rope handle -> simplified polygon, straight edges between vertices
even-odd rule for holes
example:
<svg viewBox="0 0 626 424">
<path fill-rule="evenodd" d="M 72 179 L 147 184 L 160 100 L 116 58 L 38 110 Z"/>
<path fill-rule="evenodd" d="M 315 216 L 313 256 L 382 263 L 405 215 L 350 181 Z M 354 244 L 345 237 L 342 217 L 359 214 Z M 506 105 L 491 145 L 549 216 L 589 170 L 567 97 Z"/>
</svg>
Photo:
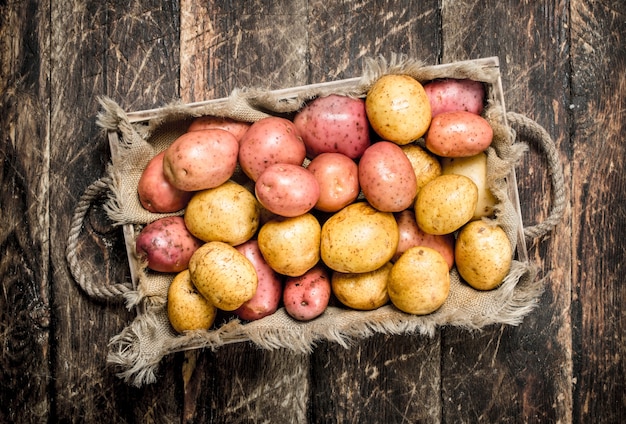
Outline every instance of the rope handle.
<svg viewBox="0 0 626 424">
<path fill-rule="evenodd" d="M 84 291 L 92 298 L 97 300 L 119 302 L 123 301 L 123 295 L 133 290 L 130 285 L 119 283 L 109 285 L 107 284 L 99 284 L 91 278 L 91 274 L 83 271 L 81 263 L 76 254 L 79 241 L 83 227 L 85 218 L 89 209 L 94 201 L 100 198 L 107 192 L 112 180 L 108 175 L 99 179 L 92 183 L 85 191 L 82 195 L 72 217 L 66 250 L 66 256 L 70 270 L 75 280 Z"/>
<path fill-rule="evenodd" d="M 541 149 L 547 158 L 549 175 L 551 180 L 552 190 L 551 210 L 547 218 L 542 222 L 535 225 L 524 228 L 524 235 L 528 239 L 541 237 L 551 231 L 561 220 L 564 213 L 566 201 L 563 172 L 558 153 L 557 147 L 548 132 L 539 124 L 533 120 L 521 114 L 513 112 L 508 112 L 506 116 L 509 123 L 516 133 L 516 137 L 522 139 L 535 142 L 537 146 Z"/>
</svg>

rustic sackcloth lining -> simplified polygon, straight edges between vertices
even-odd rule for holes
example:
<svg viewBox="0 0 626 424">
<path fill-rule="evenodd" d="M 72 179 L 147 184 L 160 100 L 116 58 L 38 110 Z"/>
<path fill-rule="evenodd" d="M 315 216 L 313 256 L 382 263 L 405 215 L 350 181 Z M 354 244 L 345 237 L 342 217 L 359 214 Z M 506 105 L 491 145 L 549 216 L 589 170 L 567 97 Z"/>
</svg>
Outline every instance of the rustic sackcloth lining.
<svg viewBox="0 0 626 424">
<path fill-rule="evenodd" d="M 89 296 L 99 299 L 124 299 L 128 307 L 137 309 L 137 317 L 119 334 L 110 340 L 108 363 L 117 367 L 121 378 L 136 386 L 155 382 L 159 363 L 164 356 L 180 351 L 203 348 L 215 349 L 227 344 L 249 341 L 264 349 L 283 348 L 310 353 L 318 340 L 326 340 L 348 346 L 352 340 L 378 333 L 394 334 L 415 333 L 432 336 L 439 326 L 456 326 L 468 329 L 477 329 L 496 323 L 516 325 L 536 306 L 545 281 L 537 278 L 538 267 L 524 257 L 514 261 L 508 275 L 497 289 L 485 292 L 475 290 L 463 282 L 453 267 L 449 297 L 440 309 L 430 315 L 418 316 L 403 313 L 390 304 L 373 311 L 356 311 L 330 305 L 318 319 L 307 322 L 295 321 L 281 308 L 273 315 L 247 323 L 234 318 L 216 329 L 177 334 L 170 325 L 166 313 L 167 289 L 174 275 L 150 272 L 140 260 L 134 273 L 137 277 L 137 288 L 121 284 L 109 286 L 93 280 L 93 276 L 83 274 L 74 249 L 79 238 L 85 213 L 94 198 L 106 194 L 108 198 L 104 207 L 108 215 L 117 225 L 132 224 L 137 232 L 144 224 L 166 215 L 147 212 L 139 203 L 136 188 L 141 173 L 148 161 L 185 131 L 190 121 L 199 115 L 215 115 L 253 122 L 271 114 L 293 113 L 314 97 L 330 94 L 322 85 L 287 99 L 262 90 L 237 90 L 224 102 L 200 108 L 174 103 L 163 108 L 157 117 L 146 123 L 130 123 L 125 112 L 112 100 L 103 98 L 98 123 L 102 128 L 119 134 L 119 154 L 108 167 L 106 176 L 88 188 L 76 209 L 68 238 L 67 258 L 74 277 Z M 524 246 L 524 236 L 536 238 L 550 231 L 561 219 L 565 200 L 563 177 L 555 146 L 546 131 L 533 121 L 521 115 L 506 112 L 491 87 L 500 79 L 498 69 L 465 62 L 446 68 L 445 73 L 402 56 L 394 56 L 391 60 L 377 59 L 368 61 L 359 82 L 346 89 L 332 89 L 334 93 L 352 96 L 363 96 L 374 81 L 384 74 L 408 74 L 422 82 L 440 78 L 468 78 L 486 83 L 488 100 L 484 115 L 494 129 L 494 139 L 488 150 L 488 185 L 498 201 L 494 218 L 484 220 L 501 225 L 514 249 Z M 516 134 L 507 121 L 507 117 L 525 139 L 536 141 L 547 157 L 553 189 L 552 210 L 546 221 L 522 231 L 519 210 L 510 195 L 511 172 L 528 147 L 523 143 L 515 143 Z"/>
</svg>

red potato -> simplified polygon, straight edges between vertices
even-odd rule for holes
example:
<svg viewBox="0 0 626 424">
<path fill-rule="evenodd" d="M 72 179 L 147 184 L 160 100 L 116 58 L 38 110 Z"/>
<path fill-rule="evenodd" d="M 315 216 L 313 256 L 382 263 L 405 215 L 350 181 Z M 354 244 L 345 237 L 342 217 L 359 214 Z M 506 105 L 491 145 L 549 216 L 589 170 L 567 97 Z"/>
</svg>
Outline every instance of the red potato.
<svg viewBox="0 0 626 424">
<path fill-rule="evenodd" d="M 254 239 L 234 247 L 251 262 L 257 273 L 258 283 L 257 289 L 254 296 L 233 312 L 240 318 L 249 321 L 257 320 L 274 313 L 277 309 L 282 297 L 282 281 L 281 276 L 272 269 L 264 259 L 258 246 L 258 241 Z"/>
<path fill-rule="evenodd" d="M 323 266 L 317 265 L 300 277 L 291 277 L 287 278 L 283 294 L 283 300 L 286 312 L 295 319 L 301 321 L 309 321 L 321 315 L 326 309 L 330 300 L 331 288 L 331 284 L 328 272 Z"/>
<path fill-rule="evenodd" d="M 480 115 L 483 111 L 485 98 L 485 90 L 484 85 L 480 82 L 467 79 L 442 79 L 440 80 L 435 80 L 424 85 L 424 89 L 431 105 L 431 112 L 433 117 L 441 113 L 455 111 L 465 111 Z"/>
<path fill-rule="evenodd" d="M 398 212 L 408 208 L 412 204 L 417 192 L 417 180 L 411 162 L 398 144 L 386 141 L 381 141 L 374 144 L 367 149 L 360 160 L 358 167 L 359 173 L 359 182 L 364 195 L 368 202 L 375 208 L 383 212 Z"/>
<path fill-rule="evenodd" d="M 252 124 L 240 142 L 239 157 L 240 166 L 246 175 L 255 182 L 268 166 L 279 163 L 301 165 L 306 157 L 306 148 L 295 125 L 290 121 L 284 118 L 272 116 L 260 120 Z"/>
<path fill-rule="evenodd" d="M 454 251 L 455 239 L 453 234 L 439 235 L 428 234 L 421 230 L 417 224 L 415 217 L 414 211 L 408 209 L 401 212 L 394 214 L 398 225 L 399 235 L 399 241 L 396 253 L 392 259 L 392 262 L 396 262 L 403 253 L 410 248 L 416 246 L 429 247 L 439 252 L 447 263 L 450 270 L 454 264 Z"/>
<path fill-rule="evenodd" d="M 195 118 L 191 123 L 187 131 L 187 132 L 208 129 L 223 129 L 233 134 L 239 142 L 251 125 L 251 124 L 247 122 L 239 121 L 229 118 L 224 117 L 208 116 L 209 115 Z"/>
<path fill-rule="evenodd" d="M 230 132 L 220 129 L 204 129 L 185 133 L 176 139 L 165 151 L 163 162 L 163 168 L 165 176 L 171 184 L 181 190 L 188 191 L 197 191 L 216 187 L 227 181 L 233 174 L 236 168 L 239 145 L 235 137 Z"/>
<path fill-rule="evenodd" d="M 360 189 L 358 177 L 358 166 L 352 159 L 341 153 L 322 153 L 312 160 L 307 168 L 315 177 L 320 187 L 320 193 L 319 198 L 315 206 L 316 209 L 326 212 L 335 212 L 351 203 L 358 197 Z"/>
<path fill-rule="evenodd" d="M 182 209 L 187 205 L 194 192 L 184 191 L 173 186 L 167 179 L 163 171 L 163 159 L 166 152 L 161 152 L 152 158 L 147 165 L 142 174 L 138 183 L 138 193 L 140 202 L 144 208 L 151 212 L 160 213 L 169 213 L 178 211 Z"/>
<path fill-rule="evenodd" d="M 337 95 L 330 95 L 323 97 L 318 97 L 301 109 L 296 115 L 293 122 L 298 129 L 306 146 L 309 157 L 314 157 L 322 153 L 331 152 L 341 153 L 353 159 L 359 158 L 370 144 L 370 128 L 365 109 L 365 100 Z"/>
<path fill-rule="evenodd" d="M 493 134 L 493 130 L 487 120 L 480 116 L 470 112 L 464 111 L 442 113 L 433 118 L 425 139 L 426 148 L 433 153 L 442 157 L 466 157 L 475 155 L 487 149 L 492 142 Z"/>
<path fill-rule="evenodd" d="M 289 164 L 275 164 L 268 167 L 258 178 L 255 185 L 255 194 L 262 206 L 271 212 L 284 217 L 295 217 L 310 211 L 318 201 L 320 194 L 320 187 L 314 175 L 307 169 L 297 165 Z"/>
<path fill-rule="evenodd" d="M 136 240 L 136 251 L 138 256 L 142 259 L 147 260 L 147 267 L 155 271 L 170 273 L 179 272 L 187 268 L 192 254 L 201 246 L 203 242 L 191 235 L 186 228 L 182 217 L 165 217 L 148 224 L 141 230 Z"/>
</svg>

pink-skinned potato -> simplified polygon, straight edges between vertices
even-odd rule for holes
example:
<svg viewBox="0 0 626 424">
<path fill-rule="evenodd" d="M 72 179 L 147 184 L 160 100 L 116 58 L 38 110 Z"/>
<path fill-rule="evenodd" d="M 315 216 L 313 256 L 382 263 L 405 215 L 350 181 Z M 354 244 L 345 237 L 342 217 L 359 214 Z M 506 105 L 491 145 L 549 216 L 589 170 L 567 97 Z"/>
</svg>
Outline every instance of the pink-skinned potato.
<svg viewBox="0 0 626 424">
<path fill-rule="evenodd" d="M 370 144 L 370 128 L 365 109 L 365 100 L 332 94 L 328 96 L 318 97 L 303 107 L 296 115 L 293 121 L 300 133 L 305 144 L 309 157 L 315 157 L 320 154 L 330 152 L 341 153 L 352 159 L 359 158 Z"/>
<path fill-rule="evenodd" d="M 182 209 L 187 205 L 194 192 L 184 191 L 179 189 L 172 185 L 165 176 L 163 169 L 163 159 L 166 152 L 163 151 L 152 158 L 147 165 L 142 174 L 138 183 L 138 194 L 140 202 L 145 209 L 151 212 L 158 213 L 170 213 L 178 211 Z"/>
<path fill-rule="evenodd" d="M 358 165 L 349 157 L 341 153 L 322 153 L 314 158 L 310 163 L 307 168 L 315 177 L 319 185 L 320 194 L 317 202 L 314 208 L 326 212 L 335 212 L 355 201 L 359 194 L 360 188 L 358 177 Z"/>
<path fill-rule="evenodd" d="M 256 272 L 258 280 L 257 289 L 254 296 L 233 312 L 240 318 L 249 321 L 257 320 L 276 312 L 282 297 L 282 277 L 271 268 L 264 259 L 259 249 L 257 240 L 253 239 L 234 247 L 251 262 Z"/>
<path fill-rule="evenodd" d="M 283 302 L 287 313 L 296 320 L 303 321 L 309 321 L 321 315 L 326 309 L 330 300 L 331 288 L 331 283 L 329 274 L 326 268 L 318 264 L 301 276 L 297 277 L 288 277 L 286 281 L 283 293 Z"/>
<path fill-rule="evenodd" d="M 155 271 L 169 273 L 179 272 L 187 268 L 191 257 L 196 250 L 204 243 L 192 235 L 186 228 L 182 217 L 164 217 L 152 222 L 148 224 L 141 230 L 136 239 L 136 252 L 140 259 L 147 261 L 147 267 Z"/>
<path fill-rule="evenodd" d="M 454 257 L 455 239 L 453 234 L 437 235 L 429 234 L 420 229 L 416 221 L 414 211 L 410 209 L 401 212 L 394 214 L 398 225 L 399 235 L 399 240 L 396 252 L 391 261 L 395 263 L 405 251 L 412 247 L 420 246 L 432 248 L 440 253 L 448 265 L 449 270 L 454 264 Z"/>
<path fill-rule="evenodd" d="M 230 118 L 205 115 L 196 118 L 192 121 L 187 130 L 187 132 L 208 129 L 220 129 L 225 130 L 233 134 L 239 142 L 251 125 L 250 123 L 242 121 L 238 121 Z"/>
<path fill-rule="evenodd" d="M 266 168 L 277 163 L 301 165 L 306 157 L 306 148 L 296 127 L 291 120 L 275 116 L 271 116 L 254 122 L 241 139 L 238 157 L 241 168 L 250 179 L 256 181 Z"/>
<path fill-rule="evenodd" d="M 467 111 L 479 115 L 483 112 L 485 97 L 485 91 L 484 86 L 481 82 L 468 79 L 457 79 L 450 78 L 435 80 L 425 84 L 424 89 L 431 105 L 431 113 L 433 117 L 441 113 L 456 111 Z"/>
<path fill-rule="evenodd" d="M 491 144 L 493 137 L 493 129 L 487 120 L 481 116 L 467 111 L 456 111 L 440 113 L 432 119 L 430 127 L 425 137 L 425 145 L 428 150 L 437 155 L 443 157 L 466 157 L 476 155 L 486 150 Z"/>
<path fill-rule="evenodd" d="M 173 142 L 165 151 L 163 162 L 164 174 L 170 183 L 181 190 L 188 191 L 197 191 L 216 187 L 224 183 L 232 176 L 236 169 L 239 144 L 233 134 L 222 129 L 206 129 L 184 133 Z"/>
<path fill-rule="evenodd" d="M 410 161 L 399 145 L 386 141 L 380 141 L 369 147 L 360 159 L 358 167 L 359 175 L 359 182 L 364 195 L 371 206 L 383 212 L 398 212 L 408 208 L 412 204 L 417 192 L 417 182 L 415 173 Z"/>
<path fill-rule="evenodd" d="M 320 194 L 320 187 L 314 175 L 307 169 L 299 165 L 281 163 L 268 166 L 255 182 L 255 194 L 260 204 L 269 211 L 284 217 L 295 217 L 307 213 L 316 205 Z"/>
</svg>

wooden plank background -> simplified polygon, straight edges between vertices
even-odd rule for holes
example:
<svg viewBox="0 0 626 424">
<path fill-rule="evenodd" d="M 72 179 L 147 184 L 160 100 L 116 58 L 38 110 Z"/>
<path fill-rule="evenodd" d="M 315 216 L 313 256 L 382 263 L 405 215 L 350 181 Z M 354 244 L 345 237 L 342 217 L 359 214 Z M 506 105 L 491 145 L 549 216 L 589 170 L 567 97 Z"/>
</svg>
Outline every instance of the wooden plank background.
<svg viewBox="0 0 626 424">
<path fill-rule="evenodd" d="M 253 0 L 244 2 L 67 1 L 0 2 L 0 187 L 0 344 L 0 422 L 100 422 L 325 423 L 506 422 L 617 423 L 626 419 L 626 314 L 626 287 L 623 282 L 626 190 L 623 177 L 626 127 L 626 5 L 623 1 L 569 0 L 503 2 L 496 0 L 394 2 L 367 0 L 358 2 Z M 72 212 L 85 188 L 102 175 L 110 157 L 106 139 L 95 123 L 98 96 L 107 94 L 127 110 L 153 109 L 178 98 L 186 102 L 222 97 L 238 87 L 278 88 L 358 76 L 365 57 L 403 53 L 431 64 L 493 56 L 499 56 L 507 108 L 536 120 L 554 137 L 563 164 L 568 200 L 564 219 L 549 236 L 529 243 L 530 257 L 538 262 L 547 285 L 538 308 L 518 327 L 492 326 L 478 333 L 444 327 L 433 337 L 375 335 L 348 348 L 322 342 L 311 355 L 261 351 L 247 344 L 172 355 L 162 361 L 158 382 L 140 389 L 124 385 L 105 364 L 108 341 L 134 317 L 123 305 L 92 301 L 72 280 L 64 254 Z M 122 235 L 96 207 L 90 213 L 80 254 L 89 270 L 109 281 L 129 281 Z M 517 168 L 524 223 L 541 222 L 548 215 L 552 192 L 543 156 L 533 145 Z"/>
</svg>

